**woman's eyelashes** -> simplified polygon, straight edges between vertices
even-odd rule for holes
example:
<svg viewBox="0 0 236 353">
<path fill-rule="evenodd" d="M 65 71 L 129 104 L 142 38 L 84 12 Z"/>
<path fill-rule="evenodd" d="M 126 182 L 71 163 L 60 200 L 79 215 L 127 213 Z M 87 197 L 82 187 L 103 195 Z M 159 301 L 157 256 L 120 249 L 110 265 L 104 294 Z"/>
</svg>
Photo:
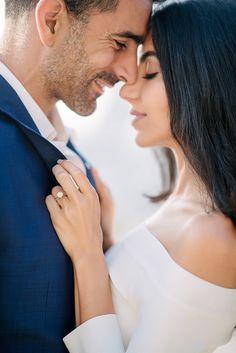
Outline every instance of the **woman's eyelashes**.
<svg viewBox="0 0 236 353">
<path fill-rule="evenodd" d="M 145 74 L 143 76 L 144 79 L 149 80 L 154 79 L 159 73 L 158 68 L 156 62 L 157 61 L 150 60 L 152 61 L 147 61 L 145 67 L 144 72 Z"/>
<path fill-rule="evenodd" d="M 143 77 L 144 79 L 149 80 L 153 79 L 160 73 L 158 72 L 155 72 L 151 73 L 146 73 Z"/>
</svg>

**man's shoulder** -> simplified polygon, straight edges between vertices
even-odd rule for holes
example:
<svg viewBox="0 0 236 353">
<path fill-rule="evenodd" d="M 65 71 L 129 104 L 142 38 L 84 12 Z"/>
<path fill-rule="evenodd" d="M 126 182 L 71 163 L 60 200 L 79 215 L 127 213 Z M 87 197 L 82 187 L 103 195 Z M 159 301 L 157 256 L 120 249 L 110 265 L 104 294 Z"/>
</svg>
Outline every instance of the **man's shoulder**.
<svg viewBox="0 0 236 353">
<path fill-rule="evenodd" d="M 0 152 L 1 152 L 3 148 L 9 151 L 8 148 L 14 149 L 14 146 L 17 146 L 17 152 L 19 152 L 24 149 L 23 148 L 24 144 L 22 142 L 22 132 L 19 128 L 16 123 L 11 117 L 11 116 L 1 110 L 1 106 L 0 109 L 0 147 L 1 145 Z"/>
<path fill-rule="evenodd" d="M 15 119 L 13 119 L 11 115 L 9 114 L 11 113 L 6 112 L 4 108 L 0 106 L 0 123 L 2 127 L 11 127 L 16 125 L 16 123 Z M 1 130 L 0 132 L 1 134 Z"/>
<path fill-rule="evenodd" d="M 33 170 L 42 175 L 48 176 L 48 172 L 43 161 L 37 152 L 33 145 L 24 133 L 10 116 L 0 110 L 0 150 L 1 168 L 0 179 L 5 178 L 6 175 L 11 174 L 15 172 L 21 175 L 27 174 L 31 174 Z"/>
</svg>

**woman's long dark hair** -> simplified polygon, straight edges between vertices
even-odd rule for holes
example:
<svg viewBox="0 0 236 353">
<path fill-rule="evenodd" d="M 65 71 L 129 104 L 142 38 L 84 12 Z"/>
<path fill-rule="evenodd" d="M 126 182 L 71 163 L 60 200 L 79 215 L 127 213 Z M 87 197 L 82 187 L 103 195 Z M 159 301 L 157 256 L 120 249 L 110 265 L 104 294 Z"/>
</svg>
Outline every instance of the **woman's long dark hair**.
<svg viewBox="0 0 236 353">
<path fill-rule="evenodd" d="M 166 1 L 158 7 L 152 19 L 152 29 L 154 46 L 159 58 L 169 102 L 171 119 L 171 127 L 173 135 L 181 146 L 192 167 L 204 184 L 215 205 L 220 211 L 231 219 L 236 227 L 236 0 L 177 0 L 175 1 Z"/>
</svg>

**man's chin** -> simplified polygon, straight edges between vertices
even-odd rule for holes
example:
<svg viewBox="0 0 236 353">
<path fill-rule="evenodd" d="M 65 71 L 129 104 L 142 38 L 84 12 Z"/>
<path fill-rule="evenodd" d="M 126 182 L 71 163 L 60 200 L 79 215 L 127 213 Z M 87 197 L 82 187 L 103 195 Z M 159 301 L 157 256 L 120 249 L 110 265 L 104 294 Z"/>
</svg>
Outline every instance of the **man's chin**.
<svg viewBox="0 0 236 353">
<path fill-rule="evenodd" d="M 95 111 L 97 107 L 97 104 L 96 99 L 94 102 L 83 106 L 83 107 L 80 105 L 69 106 L 69 108 L 77 114 L 81 116 L 88 116 L 92 115 Z"/>
</svg>

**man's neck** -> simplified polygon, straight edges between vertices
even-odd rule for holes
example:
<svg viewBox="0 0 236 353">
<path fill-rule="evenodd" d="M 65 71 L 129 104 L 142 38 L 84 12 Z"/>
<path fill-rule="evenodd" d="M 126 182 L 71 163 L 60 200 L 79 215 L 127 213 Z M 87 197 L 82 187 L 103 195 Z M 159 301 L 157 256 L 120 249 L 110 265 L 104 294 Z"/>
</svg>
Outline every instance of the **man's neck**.
<svg viewBox="0 0 236 353">
<path fill-rule="evenodd" d="M 12 27 L 6 26 L 4 33 L 1 39 L 0 48 L 0 61 L 8 67 L 8 68 L 21 83 L 35 101 L 47 116 L 56 102 L 55 98 L 50 96 L 42 75 L 40 68 L 40 59 L 41 55 L 40 48 L 40 43 L 36 41 L 27 41 L 23 38 L 14 38 Z M 33 47 L 27 43 L 36 43 Z M 28 32 L 26 37 L 28 36 Z"/>
</svg>

